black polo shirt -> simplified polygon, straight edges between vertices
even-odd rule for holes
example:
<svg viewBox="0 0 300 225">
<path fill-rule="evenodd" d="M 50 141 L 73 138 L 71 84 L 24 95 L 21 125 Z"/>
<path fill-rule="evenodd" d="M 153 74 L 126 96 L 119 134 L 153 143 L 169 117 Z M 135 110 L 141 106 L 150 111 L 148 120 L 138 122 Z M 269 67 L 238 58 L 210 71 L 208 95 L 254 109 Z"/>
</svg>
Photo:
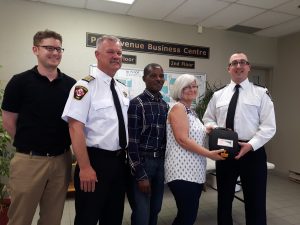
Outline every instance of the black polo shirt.
<svg viewBox="0 0 300 225">
<path fill-rule="evenodd" d="M 32 69 L 13 76 L 6 86 L 2 104 L 2 109 L 11 112 L 18 113 L 18 118 L 16 128 L 16 132 L 13 145 L 17 148 L 24 150 L 53 153 L 62 151 L 70 146 L 70 137 L 67 123 L 61 119 L 61 116 L 71 88 L 76 82 L 74 79 L 62 73 L 58 69 L 58 77 L 54 80 L 50 82 L 48 78 L 39 74 L 36 66 Z"/>
</svg>

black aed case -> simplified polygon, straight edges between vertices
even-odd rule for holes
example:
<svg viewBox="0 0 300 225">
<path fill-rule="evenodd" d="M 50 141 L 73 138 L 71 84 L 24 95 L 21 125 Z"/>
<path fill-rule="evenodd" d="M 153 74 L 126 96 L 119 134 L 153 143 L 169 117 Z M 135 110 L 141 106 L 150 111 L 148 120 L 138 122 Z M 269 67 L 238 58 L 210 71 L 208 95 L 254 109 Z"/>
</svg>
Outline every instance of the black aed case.
<svg viewBox="0 0 300 225">
<path fill-rule="evenodd" d="M 223 153 L 221 153 L 221 156 L 228 159 L 232 159 L 237 155 L 239 151 L 238 138 L 238 134 L 235 132 L 229 129 L 223 128 L 215 128 L 210 132 L 209 137 L 209 149 L 212 150 L 224 149 L 226 151 Z"/>
</svg>

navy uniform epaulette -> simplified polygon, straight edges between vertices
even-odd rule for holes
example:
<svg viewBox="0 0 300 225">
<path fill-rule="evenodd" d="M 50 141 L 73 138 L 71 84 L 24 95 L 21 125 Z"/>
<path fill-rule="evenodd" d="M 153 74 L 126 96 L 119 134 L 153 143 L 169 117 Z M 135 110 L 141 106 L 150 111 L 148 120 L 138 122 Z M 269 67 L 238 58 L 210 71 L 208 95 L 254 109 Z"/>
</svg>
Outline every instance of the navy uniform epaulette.
<svg viewBox="0 0 300 225">
<path fill-rule="evenodd" d="M 257 84 L 254 83 L 254 85 L 259 87 L 266 88 L 266 86 L 264 86 Z"/>
<path fill-rule="evenodd" d="M 268 90 L 266 86 L 264 86 L 257 84 L 253 84 L 256 86 L 266 89 L 266 93 L 270 98 L 272 101 L 272 98 L 269 91 Z"/>
<path fill-rule="evenodd" d="M 82 79 L 83 80 L 89 83 L 91 81 L 95 79 L 96 78 L 90 75 L 87 76 Z"/>
<path fill-rule="evenodd" d="M 218 91 L 226 87 L 228 85 L 225 85 L 215 90 L 214 92 Z"/>
<path fill-rule="evenodd" d="M 115 80 L 120 83 L 125 86 L 126 86 L 126 84 L 117 79 Z"/>
</svg>

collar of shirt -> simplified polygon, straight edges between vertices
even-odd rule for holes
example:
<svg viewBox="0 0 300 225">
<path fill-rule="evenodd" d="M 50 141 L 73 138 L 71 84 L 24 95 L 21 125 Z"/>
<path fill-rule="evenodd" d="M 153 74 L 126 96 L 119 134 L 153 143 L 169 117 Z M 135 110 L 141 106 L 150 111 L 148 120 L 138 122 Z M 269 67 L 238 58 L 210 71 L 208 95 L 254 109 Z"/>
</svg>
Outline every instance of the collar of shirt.
<svg viewBox="0 0 300 225">
<path fill-rule="evenodd" d="M 48 78 L 40 74 L 37 68 L 37 66 L 34 66 L 32 69 L 35 74 L 39 76 L 39 77 L 43 79 L 47 79 L 48 81 Z M 62 75 L 61 71 L 57 68 L 58 75 L 55 79 L 55 80 L 59 80 L 62 79 Z"/>
<path fill-rule="evenodd" d="M 148 96 L 152 101 L 156 100 L 154 101 L 161 101 L 162 97 L 161 93 L 159 92 L 157 96 L 154 96 L 151 92 L 146 89 L 145 88 L 144 93 L 147 97 Z"/>
<path fill-rule="evenodd" d="M 248 88 L 249 88 L 250 84 L 249 80 L 247 79 L 249 78 L 245 79 L 242 83 L 241 81 L 240 86 L 241 86 L 240 89 L 244 89 L 244 90 Z M 229 83 L 229 87 L 233 93 L 235 88 L 235 87 L 237 84 L 231 80 L 230 85 Z"/>
<path fill-rule="evenodd" d="M 99 77 L 102 81 L 103 79 L 103 82 L 109 86 L 112 79 L 113 78 L 102 71 L 98 68 L 96 68 L 95 73 L 91 76 L 95 76 L 95 78 Z"/>
</svg>

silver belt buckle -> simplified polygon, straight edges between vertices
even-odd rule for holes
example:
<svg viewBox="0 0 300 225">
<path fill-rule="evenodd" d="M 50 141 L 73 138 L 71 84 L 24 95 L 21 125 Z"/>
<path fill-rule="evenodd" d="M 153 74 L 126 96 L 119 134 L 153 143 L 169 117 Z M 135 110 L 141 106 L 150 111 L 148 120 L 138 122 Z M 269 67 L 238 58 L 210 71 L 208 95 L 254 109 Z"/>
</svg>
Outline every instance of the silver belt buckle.
<svg viewBox="0 0 300 225">
<path fill-rule="evenodd" d="M 154 152 L 154 156 L 153 154 L 154 158 L 156 158 L 160 156 L 159 152 Z"/>
</svg>

